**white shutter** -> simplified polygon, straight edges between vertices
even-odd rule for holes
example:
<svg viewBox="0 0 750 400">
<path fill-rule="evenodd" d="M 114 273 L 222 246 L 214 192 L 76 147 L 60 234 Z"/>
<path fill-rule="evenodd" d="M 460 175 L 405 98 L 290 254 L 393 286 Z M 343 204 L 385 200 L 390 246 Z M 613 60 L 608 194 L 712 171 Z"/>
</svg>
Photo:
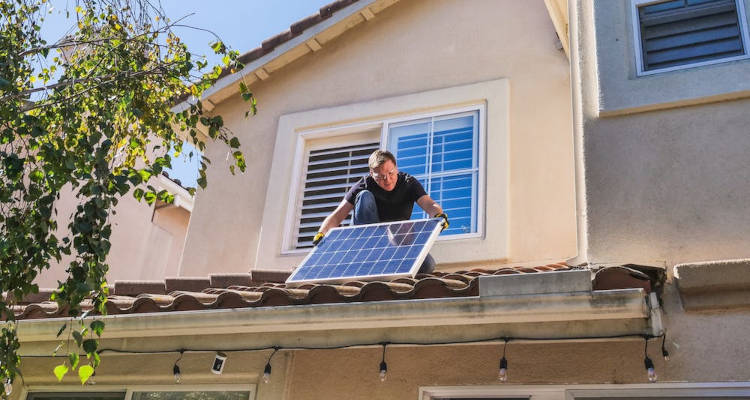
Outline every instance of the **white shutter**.
<svg viewBox="0 0 750 400">
<path fill-rule="evenodd" d="M 312 240 L 324 219 L 335 209 L 351 186 L 369 172 L 368 165 L 368 159 L 371 153 L 379 148 L 379 142 L 369 143 L 310 151 L 308 160 L 301 205 L 296 233 L 296 248 L 300 249 L 312 247 Z M 342 224 L 348 224 L 350 220 L 348 216 Z"/>
</svg>

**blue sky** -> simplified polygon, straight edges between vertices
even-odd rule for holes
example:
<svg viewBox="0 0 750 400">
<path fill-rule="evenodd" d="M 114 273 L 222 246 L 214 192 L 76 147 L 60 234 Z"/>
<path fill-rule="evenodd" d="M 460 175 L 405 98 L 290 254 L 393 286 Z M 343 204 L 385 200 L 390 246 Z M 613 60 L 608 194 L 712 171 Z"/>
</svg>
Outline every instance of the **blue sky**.
<svg viewBox="0 0 750 400">
<path fill-rule="evenodd" d="M 228 46 L 243 53 L 259 46 L 262 41 L 287 29 L 292 23 L 317 12 L 320 7 L 334 0 L 202 0 L 162 0 L 161 4 L 172 20 L 187 16 L 183 23 L 215 32 Z M 74 24 L 74 20 L 65 19 L 66 7 L 70 8 L 71 17 L 74 13 L 75 1 L 65 0 L 51 0 L 51 5 L 55 7 L 43 26 L 43 33 L 50 43 L 62 37 Z M 214 57 L 208 43 L 214 41 L 213 35 L 203 31 L 184 28 L 177 28 L 176 32 L 194 53 L 206 55 L 214 64 L 220 61 Z M 195 186 L 197 166 L 197 160 L 194 156 L 193 161 L 185 160 L 175 160 L 170 176 L 181 180 L 184 186 Z M 190 153 L 184 149 L 183 154 Z"/>
</svg>

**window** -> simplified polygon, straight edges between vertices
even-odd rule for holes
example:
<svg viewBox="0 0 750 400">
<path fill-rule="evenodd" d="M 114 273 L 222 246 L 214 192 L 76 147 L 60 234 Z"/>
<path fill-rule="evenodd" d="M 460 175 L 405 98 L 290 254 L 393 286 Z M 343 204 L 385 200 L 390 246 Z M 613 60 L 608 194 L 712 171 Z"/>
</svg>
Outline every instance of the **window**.
<svg viewBox="0 0 750 400">
<path fill-rule="evenodd" d="M 38 391 L 30 391 L 27 395 L 25 400 L 247 400 L 253 398 L 254 390 L 240 385 L 228 385 L 223 388 L 213 385 L 203 385 L 190 388 L 181 387 L 168 390 L 163 387 L 152 387 L 144 386 L 108 392 L 98 391 L 88 388 L 79 391 L 63 392 L 57 392 L 44 390 Z M 232 390 L 232 386 L 237 388 Z"/>
<path fill-rule="evenodd" d="M 744 14 L 743 1 L 731 0 L 676 0 L 662 1 L 634 0 L 634 24 L 636 36 L 638 70 L 639 74 L 645 74 L 733 60 L 747 57 L 746 24 Z"/>
<path fill-rule="evenodd" d="M 745 381 L 735 383 L 670 383 L 624 384 L 564 385 L 522 385 L 506 387 L 491 386 L 420 387 L 420 399 L 429 400 L 516 399 L 539 400 L 602 400 L 606 399 L 615 400 L 696 400 L 702 399 L 715 400 L 749 400 L 750 388 Z"/>
<path fill-rule="evenodd" d="M 354 183 L 369 172 L 368 159 L 370 154 L 379 147 L 379 142 L 371 142 L 362 144 L 310 150 L 307 155 L 307 164 L 299 218 L 296 239 L 296 249 L 302 249 L 312 247 L 312 240 L 326 216 L 330 214 L 341 201 L 344 195 Z M 342 223 L 346 225 L 350 223 L 350 216 Z"/>
<path fill-rule="evenodd" d="M 411 174 L 420 181 L 429 195 L 441 206 L 450 218 L 450 228 L 443 232 L 442 236 L 469 234 L 478 232 L 479 136 L 479 110 L 392 123 L 388 125 L 388 149 L 394 153 L 398 162 L 399 170 Z M 411 219 L 425 218 L 429 217 L 419 207 L 415 207 Z"/>
</svg>

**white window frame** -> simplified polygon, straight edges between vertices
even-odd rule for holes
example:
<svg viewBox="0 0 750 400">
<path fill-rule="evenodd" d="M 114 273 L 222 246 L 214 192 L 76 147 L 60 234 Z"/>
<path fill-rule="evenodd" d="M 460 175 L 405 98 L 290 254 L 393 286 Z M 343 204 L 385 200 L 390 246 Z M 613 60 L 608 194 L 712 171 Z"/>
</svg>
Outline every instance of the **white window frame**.
<svg viewBox="0 0 750 400">
<path fill-rule="evenodd" d="M 86 393 L 113 392 L 125 393 L 124 400 L 132 400 L 132 396 L 134 392 L 208 392 L 212 391 L 233 392 L 240 392 L 245 391 L 249 392 L 248 400 L 254 400 L 256 396 L 256 385 L 252 384 L 194 384 L 188 385 L 184 384 L 164 385 L 73 385 L 60 384 L 58 385 L 31 386 L 23 388 L 19 398 L 23 400 L 26 400 L 30 392 L 39 393 Z"/>
<path fill-rule="evenodd" d="M 419 387 L 419 400 L 433 400 L 439 398 L 480 398 L 495 399 L 527 397 L 531 400 L 585 400 L 586 398 L 607 397 L 613 398 L 622 397 L 657 398 L 675 396 L 694 396 L 698 400 L 697 396 L 708 397 L 722 397 L 728 400 L 737 397 L 745 397 L 750 396 L 750 382 L 706 382 L 702 383 L 660 383 L 626 384 L 561 385 L 513 385 L 467 386 Z"/>
<path fill-rule="evenodd" d="M 477 191 L 477 209 L 474 211 L 477 231 L 475 232 L 445 236 L 439 236 L 437 240 L 442 241 L 457 240 L 483 237 L 484 231 L 485 184 L 486 180 L 485 158 L 486 150 L 485 127 L 485 118 L 486 107 L 483 103 L 469 106 L 449 109 L 426 113 L 408 115 L 384 120 L 383 123 L 381 137 L 381 149 L 385 150 L 389 139 L 390 125 L 415 120 L 472 112 L 478 112 L 477 120 L 478 132 L 478 139 L 477 152 L 472 156 L 478 158 Z"/>
<path fill-rule="evenodd" d="M 282 255 L 307 254 L 311 249 L 295 249 L 295 229 L 298 225 L 301 214 L 300 206 L 304 187 L 304 178 L 310 151 L 316 149 L 308 144 L 312 141 L 339 136 L 354 136 L 376 129 L 380 130 L 380 148 L 385 150 L 388 142 L 388 131 L 391 124 L 426 118 L 478 111 L 478 151 L 474 156 L 478 157 L 477 200 L 476 220 L 477 232 L 438 237 L 438 241 L 447 241 L 484 237 L 486 162 L 486 104 L 482 102 L 466 106 L 447 108 L 436 111 L 403 115 L 396 117 L 382 118 L 354 124 L 345 124 L 337 126 L 307 130 L 298 132 L 298 139 L 294 157 L 293 176 L 287 208 L 288 212 L 285 219 L 284 230 L 282 242 Z M 353 138 L 351 142 L 342 141 L 342 145 L 365 143 L 370 140 L 362 138 Z"/>
<path fill-rule="evenodd" d="M 667 72 L 674 71 L 728 62 L 746 59 L 750 58 L 750 37 L 748 30 L 747 21 L 744 4 L 744 0 L 735 0 L 741 36 L 743 43 L 744 54 L 736 56 L 681 65 L 645 71 L 643 66 L 642 45 L 640 22 L 638 11 L 639 7 L 663 2 L 670 0 L 631 0 L 631 16 L 632 30 L 634 38 L 634 45 L 637 76 L 645 76 Z"/>
</svg>

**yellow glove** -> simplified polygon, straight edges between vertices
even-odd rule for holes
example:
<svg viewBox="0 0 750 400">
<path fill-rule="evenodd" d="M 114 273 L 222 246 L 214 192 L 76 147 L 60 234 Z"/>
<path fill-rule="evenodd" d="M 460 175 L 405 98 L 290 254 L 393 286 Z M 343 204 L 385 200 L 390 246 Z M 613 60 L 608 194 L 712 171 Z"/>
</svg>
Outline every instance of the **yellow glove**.
<svg viewBox="0 0 750 400">
<path fill-rule="evenodd" d="M 314 237 L 312 243 L 315 246 L 317 246 L 320 241 L 324 238 L 324 233 L 322 232 L 318 232 Z"/>
<path fill-rule="evenodd" d="M 444 219 L 443 220 L 441 232 L 445 230 L 450 226 L 447 214 L 443 213 L 438 213 L 440 214 L 435 215 L 435 219 L 436 218 L 440 217 Z"/>
</svg>

